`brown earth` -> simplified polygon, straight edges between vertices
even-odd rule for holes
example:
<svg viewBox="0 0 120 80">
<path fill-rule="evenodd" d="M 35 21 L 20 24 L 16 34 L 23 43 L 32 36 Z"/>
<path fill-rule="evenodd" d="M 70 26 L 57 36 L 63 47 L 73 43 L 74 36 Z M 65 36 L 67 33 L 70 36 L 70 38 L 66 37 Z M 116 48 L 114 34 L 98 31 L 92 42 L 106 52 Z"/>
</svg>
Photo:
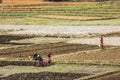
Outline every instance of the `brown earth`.
<svg viewBox="0 0 120 80">
<path fill-rule="evenodd" d="M 94 45 L 84 45 L 84 44 L 69 44 L 69 43 L 49 43 L 49 44 L 36 44 L 36 45 L 34 44 L 34 45 L 33 44 L 29 44 L 29 46 L 26 44 L 26 46 L 21 46 L 21 47 L 13 47 L 13 48 L 8 48 L 8 49 L 0 49 L 0 56 L 2 59 L 4 57 L 10 58 L 11 57 L 11 58 L 28 58 L 28 56 L 33 56 L 36 53 L 40 54 L 41 56 L 46 57 L 47 54 L 49 53 L 52 53 L 52 55 L 61 55 L 61 54 L 66 54 L 66 53 L 77 52 L 77 51 L 86 51 L 86 50 L 93 50 L 93 49 L 98 49 L 98 47 Z M 30 38 L 34 36 L 27 36 L 25 37 L 25 36 L 18 36 L 18 35 L 13 35 L 12 37 L 11 35 L 7 35 L 7 36 L 2 35 L 0 37 L 1 40 L 0 42 L 1 42 L 1 44 L 5 45 L 4 44 L 11 44 L 11 45 L 16 45 L 19 44 L 19 43 L 11 43 L 9 41 L 11 41 L 11 40 L 19 40 L 19 39 Z M 22 43 L 20 43 L 22 45 Z M 23 43 L 25 45 L 25 44 Z M 12 46 L 11 47 L 12 47 Z"/>
<path fill-rule="evenodd" d="M 12 61 L 4 60 L 6 61 L 2 60 L 0 62 L 0 67 L 5 66 L 11 65 L 18 66 L 38 66 L 38 62 L 36 61 L 19 61 L 21 60 L 17 61 L 17 60 Z M 48 66 L 46 62 L 44 63 L 46 67 L 47 66 Z"/>
<path fill-rule="evenodd" d="M 93 17 L 81 16 L 65 16 L 53 15 L 38 15 L 37 17 L 43 18 L 54 19 L 58 19 L 71 20 L 97 20 L 106 19 L 108 18 L 100 17 Z"/>
<path fill-rule="evenodd" d="M 9 0 L 4 2 L 2 3 L 4 4 L 0 4 L 0 11 L 11 11 L 9 12 L 14 11 L 40 11 L 41 8 L 46 8 L 61 7 L 69 6 L 80 5 L 95 4 L 98 4 L 95 2 L 50 2 L 36 1 L 16 1 L 14 0 L 12 3 L 12 0 L 11 1 Z"/>
<path fill-rule="evenodd" d="M 85 76 L 90 75 L 88 74 L 80 73 L 82 74 L 69 73 L 65 73 L 51 72 L 42 72 L 38 73 L 25 73 L 15 74 L 4 77 L 0 77 L 0 80 L 4 80 L 2 79 L 7 80 L 73 80 L 73 79 Z"/>
<path fill-rule="evenodd" d="M 12 48 L 4 49 L 0 49 L 0 58 L 3 58 L 7 60 L 23 59 L 28 59 L 28 56 L 32 56 L 36 53 L 40 54 L 43 58 L 44 56 L 45 58 L 48 53 L 52 53 L 53 57 L 56 56 L 58 56 L 58 57 L 52 59 L 59 59 L 64 62 L 64 60 L 67 61 L 71 60 L 72 61 L 82 61 L 86 60 L 97 61 L 95 60 L 103 61 L 101 60 L 110 61 L 114 61 L 119 62 L 119 56 L 120 48 L 118 47 L 107 47 L 106 50 L 101 50 L 97 47 L 99 46 L 91 45 L 81 44 L 77 44 L 59 43 L 54 43 L 50 44 L 32 44 L 28 46 L 27 45 L 25 46 Z M 15 80 L 17 77 L 17 80 L 21 80 L 21 77 L 24 80 L 33 80 L 33 78 L 37 78 L 35 79 L 38 80 L 40 79 L 38 78 L 42 76 L 46 78 L 46 74 L 47 75 L 50 75 L 47 78 L 49 78 L 51 80 L 61 79 L 62 77 L 62 80 L 72 80 L 76 78 L 79 78 L 83 76 L 88 76 L 85 74 L 80 74 L 62 73 L 51 73 L 47 72 L 49 73 L 42 72 L 44 73 L 26 73 L 16 74 L 5 77 L 1 75 L 0 74 L 0 79 L 9 80 Z M 94 80 L 119 80 L 119 78 L 120 74 L 118 72 L 117 74 L 110 75 L 100 78 Z M 7 38 L 9 44 L 15 44 L 13 43 L 9 43 L 9 41 L 13 40 L 17 40 L 26 38 L 30 38 L 30 37 L 12 36 L 2 36 L 1 39 L 4 38 L 6 40 Z M 34 62 L 32 63 L 27 62 L 27 63 L 18 61 L 18 63 L 27 65 L 34 65 Z M 59 55 L 65 54 L 65 56 L 59 57 Z M 74 53 L 72 54 L 67 54 L 69 53 Z M 79 53 L 75 53 L 79 51 Z M 16 60 L 15 65 L 17 62 Z M 12 61 L 11 63 L 13 63 Z M 9 62 L 10 64 L 10 61 Z M 4 62 L 3 63 L 4 65 Z M 54 77 L 55 76 L 57 77 Z"/>
<path fill-rule="evenodd" d="M 8 42 L 12 40 L 19 40 L 21 39 L 32 38 L 36 36 L 28 35 L 0 35 L 0 44 L 8 43 L 9 44 Z"/>
<path fill-rule="evenodd" d="M 28 58 L 28 56 L 33 56 L 33 54 L 37 53 L 45 57 L 47 57 L 45 56 L 49 53 L 52 53 L 53 55 L 57 55 L 69 53 L 74 52 L 88 50 L 95 49 L 99 48 L 96 46 L 86 45 L 78 44 L 74 44 L 60 43 L 54 43 L 50 44 L 43 44 L 27 46 L 13 48 L 5 49 L 0 50 L 0 56 L 3 57 L 7 57 L 22 58 Z"/>
<path fill-rule="evenodd" d="M 120 36 L 120 32 L 114 32 L 112 33 L 102 34 L 103 36 L 108 37 L 118 36 L 119 37 Z"/>
<path fill-rule="evenodd" d="M 116 73 L 109 75 L 98 78 L 94 79 L 91 80 L 120 80 L 120 71 L 119 73 Z"/>
<path fill-rule="evenodd" d="M 107 48 L 103 50 L 97 49 L 99 50 L 93 50 L 89 51 L 91 50 L 87 51 L 83 51 L 75 53 L 72 53 L 68 55 L 69 54 L 63 55 L 65 54 L 61 55 L 55 57 L 53 58 L 57 61 L 67 62 L 65 61 L 70 62 L 79 62 L 94 63 L 114 63 L 112 64 L 117 63 L 119 64 L 120 62 L 120 47 L 112 47 L 114 48 L 110 47 L 112 48 Z"/>
</svg>

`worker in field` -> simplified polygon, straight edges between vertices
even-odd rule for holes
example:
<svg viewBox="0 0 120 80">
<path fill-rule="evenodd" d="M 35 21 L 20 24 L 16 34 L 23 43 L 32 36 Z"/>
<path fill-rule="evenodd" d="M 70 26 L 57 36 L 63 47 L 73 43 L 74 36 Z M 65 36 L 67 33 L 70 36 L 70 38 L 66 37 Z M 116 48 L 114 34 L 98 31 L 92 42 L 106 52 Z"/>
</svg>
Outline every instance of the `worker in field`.
<svg viewBox="0 0 120 80">
<path fill-rule="evenodd" d="M 34 54 L 33 57 L 34 60 L 38 60 L 38 65 L 41 67 L 45 66 L 44 65 L 43 58 L 38 54 Z"/>
<path fill-rule="evenodd" d="M 42 67 L 44 66 L 44 62 L 42 57 L 39 55 L 37 56 L 39 61 L 39 66 Z"/>
<path fill-rule="evenodd" d="M 53 54 L 49 53 L 47 56 L 47 63 L 50 64 L 51 62 L 51 55 Z"/>
<path fill-rule="evenodd" d="M 38 65 L 41 67 L 45 66 L 44 65 L 44 60 L 46 60 L 48 65 L 50 65 L 52 60 L 51 61 L 51 56 L 52 54 L 50 52 L 48 55 L 47 53 L 47 58 L 43 58 L 38 54 L 34 54 L 33 57 L 34 60 L 38 60 Z"/>
<path fill-rule="evenodd" d="M 100 38 L 100 45 L 101 49 L 104 49 L 104 40 L 102 36 Z"/>
<path fill-rule="evenodd" d="M 38 54 L 34 54 L 33 57 L 34 60 L 38 60 Z"/>
</svg>

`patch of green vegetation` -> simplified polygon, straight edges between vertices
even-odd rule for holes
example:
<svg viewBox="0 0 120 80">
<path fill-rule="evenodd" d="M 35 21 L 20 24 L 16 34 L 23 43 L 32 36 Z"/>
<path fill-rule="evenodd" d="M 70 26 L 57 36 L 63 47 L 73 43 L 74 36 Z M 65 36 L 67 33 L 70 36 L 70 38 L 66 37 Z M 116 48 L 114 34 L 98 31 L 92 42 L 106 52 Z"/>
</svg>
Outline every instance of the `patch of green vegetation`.
<svg viewBox="0 0 120 80">
<path fill-rule="evenodd" d="M 7 12 L 3 11 L 5 12 L 0 12 L 0 16 L 4 18 L 0 18 L 0 24 L 18 24 L 35 25 L 120 25 L 120 14 L 119 16 L 120 12 L 120 6 L 116 4 L 112 4 L 106 3 L 104 4 L 94 4 L 82 5 L 66 6 L 57 7 L 51 8 L 44 8 L 38 9 L 35 11 L 15 11 Z M 70 19 L 66 20 L 57 18 L 55 19 L 51 19 L 46 17 L 44 18 L 40 17 L 41 14 L 43 16 L 46 15 L 50 16 L 48 15 L 61 16 L 59 15 L 64 16 L 82 16 L 89 17 L 87 16 L 92 17 L 102 17 L 102 20 L 91 20 L 93 21 L 88 20 L 84 21 L 78 20 L 74 20 Z M 23 18 L 18 18 L 18 17 L 22 17 Z M 12 17 L 14 18 L 11 18 Z"/>
<path fill-rule="evenodd" d="M 44 15 L 45 14 L 51 15 L 49 14 L 53 15 L 57 14 L 58 15 L 64 15 L 71 16 L 69 15 L 79 16 L 83 15 L 83 13 L 84 15 L 83 11 L 90 11 L 90 9 L 97 9 L 106 8 L 110 8 L 108 7 L 112 8 L 112 5 L 110 4 L 91 4 L 93 5 L 89 4 L 87 5 L 78 5 L 74 6 L 76 5 L 72 6 L 66 6 L 64 7 L 62 6 L 58 8 L 53 7 L 55 8 L 45 8 L 39 9 L 36 11 L 28 11 L 30 10 L 26 11 L 6 11 L 0 12 L 0 16 L 12 16 L 17 17 L 15 16 L 20 17 L 20 16 L 24 17 L 28 17 L 29 16 L 30 17 L 35 16 L 40 14 Z M 85 13 L 86 15 L 91 14 L 89 12 L 87 13 Z M 54 12 L 49 12 L 49 11 L 53 11 Z M 61 11 L 63 12 L 60 12 Z"/>
<path fill-rule="evenodd" d="M 13 12 L 0 12 L 0 16 L 13 16 L 16 17 L 14 16 L 20 17 L 18 16 L 27 17 L 29 16 L 29 17 L 37 14 L 34 12 L 25 12 L 21 11 L 23 12 L 19 11 L 15 11 Z"/>
<path fill-rule="evenodd" d="M 55 10 L 58 11 L 62 11 L 60 10 L 64 11 L 69 10 L 75 11 L 73 10 L 82 10 L 95 8 L 99 8 L 110 7 L 112 5 L 110 4 L 91 4 L 93 5 L 89 4 L 87 5 L 78 5 L 74 6 L 76 5 L 72 6 L 68 6 L 56 8 L 51 8 L 41 9 L 39 10 L 48 11 L 50 10 L 51 12 L 52 10 L 55 11 Z"/>
<path fill-rule="evenodd" d="M 87 25 L 120 25 L 120 19 L 116 19 L 106 20 L 97 20 L 87 21 L 73 20 L 65 20 L 51 19 L 36 18 L 32 18 L 26 17 L 28 18 L 12 18 L 0 19 L 0 24 L 12 24 L 17 25 L 15 24 L 20 25 L 65 25 L 72 26 Z"/>
<path fill-rule="evenodd" d="M 112 18 L 116 17 L 120 17 L 119 15 L 120 13 L 119 11 L 120 7 L 118 5 L 114 4 L 115 5 L 109 4 L 95 4 L 91 5 L 83 5 L 71 6 L 56 8 L 52 8 L 42 9 L 38 10 L 40 11 L 39 14 L 44 15 L 56 15 L 71 16 L 87 16 L 102 17 L 111 17 L 109 18 L 114 17 Z M 106 9 L 108 11 L 109 9 L 109 12 L 106 12 Z M 96 9 L 98 10 L 95 10 Z"/>
</svg>

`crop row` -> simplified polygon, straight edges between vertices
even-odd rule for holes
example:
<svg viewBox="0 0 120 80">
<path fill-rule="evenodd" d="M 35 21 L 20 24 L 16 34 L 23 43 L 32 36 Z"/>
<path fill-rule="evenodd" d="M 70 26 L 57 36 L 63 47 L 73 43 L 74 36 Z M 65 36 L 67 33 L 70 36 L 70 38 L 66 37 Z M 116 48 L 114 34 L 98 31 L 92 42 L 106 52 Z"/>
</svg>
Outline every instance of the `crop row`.
<svg viewBox="0 0 120 80">
<path fill-rule="evenodd" d="M 48 13 L 53 14 L 55 13 L 56 14 L 83 14 L 81 13 L 86 14 L 91 14 L 89 13 L 94 14 L 119 14 L 120 12 L 120 11 L 96 11 L 98 12 L 87 10 L 89 11 L 42 11 L 38 12 L 42 14 L 43 13 L 46 14 L 50 14 Z"/>
<path fill-rule="evenodd" d="M 47 11 L 45 12 L 50 11 L 57 11 L 55 12 L 60 11 L 65 11 L 63 12 L 70 11 L 105 11 L 109 12 L 110 11 L 120 11 L 120 8 L 119 7 L 115 8 L 113 8 L 107 9 L 103 8 L 99 9 L 101 8 L 95 9 L 78 9 L 80 8 L 76 9 L 78 8 L 74 9 L 68 9 L 64 10 L 64 9 L 59 10 L 61 9 L 55 10 L 46 10 L 41 7 L 28 7 L 30 8 L 24 7 L 26 8 L 0 8 L 0 11 Z M 49 6 L 45 6 L 47 7 L 43 7 L 45 8 L 49 8 Z M 41 8 L 42 8 L 42 9 L 41 10 Z"/>
<path fill-rule="evenodd" d="M 53 8 L 49 9 L 44 9 L 41 11 L 38 13 L 42 15 L 42 14 L 51 15 L 57 15 L 72 16 L 87 16 L 102 17 L 119 17 L 120 11 L 120 6 L 116 5 L 114 5 L 114 8 L 112 5 L 106 4 L 104 5 L 97 5 L 89 6 L 91 5 L 83 6 L 78 6 L 72 7 L 74 6 L 70 7 L 62 8 L 57 8 L 51 9 Z"/>
<path fill-rule="evenodd" d="M 98 17 L 105 17 L 103 18 L 107 17 L 112 18 L 120 17 L 120 6 L 116 5 L 112 6 L 111 4 L 101 4 L 103 5 L 99 4 L 95 4 L 93 5 L 86 5 L 82 6 L 84 5 L 69 6 L 64 7 L 62 6 L 58 8 L 59 7 L 51 8 L 39 8 L 42 6 L 37 7 L 39 6 L 35 7 L 36 6 L 32 7 L 24 7 L 26 8 L 21 7 L 17 7 L 1 8 L 0 16 L 14 16 L 12 17 L 16 16 L 14 17 L 18 16 L 25 17 L 32 16 L 36 16 L 37 18 L 37 15 L 44 15 L 41 18 L 45 15 L 49 15 L 47 16 L 51 15 L 60 16 L 60 15 L 63 16 L 83 16 Z M 48 18 L 50 17 L 45 17 Z"/>
<path fill-rule="evenodd" d="M 47 6 L 50 6 L 46 9 L 43 10 L 73 10 L 78 9 L 76 10 L 84 9 L 97 8 L 105 7 L 110 6 L 112 5 L 102 4 L 104 5 L 98 5 L 100 4 L 96 5 L 97 4 L 91 5 L 70 5 L 68 6 L 64 5 L 60 5 L 56 4 L 58 5 L 52 5 L 54 4 L 50 5 L 47 4 L 43 6 L 39 5 L 33 6 L 32 5 L 26 6 L 18 6 L 12 7 L 14 6 L 7 6 L 9 7 L 5 6 L 1 6 L 0 8 L 3 9 L 1 8 L 6 9 L 24 9 L 35 8 L 39 8 L 37 9 L 42 8 L 43 8 Z M 54 7 L 55 8 L 50 8 L 50 7 Z M 58 9 L 58 7 L 59 7 L 59 8 Z"/>
<path fill-rule="evenodd" d="M 66 17 L 75 16 L 81 16 L 94 17 L 103 17 L 104 19 L 107 18 L 105 19 L 112 18 L 116 18 L 120 17 L 120 15 L 119 14 L 115 15 L 117 14 L 105 14 L 107 15 L 101 14 L 96 14 L 90 13 L 92 14 L 76 14 L 78 15 L 74 14 L 69 14 L 71 15 L 67 14 L 61 14 L 57 15 L 59 14 L 56 15 L 54 14 L 56 16 L 55 20 L 56 18 L 57 20 L 57 16 L 61 16 L 61 20 L 62 18 L 62 16 L 68 16 Z M 1 15 L 0 16 L 3 17 L 30 17 L 35 15 L 31 15 L 21 14 L 9 14 L 5 15 L 7 14 L 3 14 Z M 50 18 L 49 15 L 54 15 L 52 14 L 49 14 L 48 17 L 46 17 L 47 13 L 45 16 L 45 17 L 43 16 L 45 15 L 41 16 L 37 16 L 40 18 L 41 17 L 42 18 L 46 18 Z M 59 18 L 58 17 L 58 19 L 59 19 Z"/>
<path fill-rule="evenodd" d="M 0 50 L 0 55 L 2 56 L 17 57 L 28 58 L 28 56 L 30 56 L 31 54 L 31 56 L 36 53 L 37 53 L 45 57 L 48 53 L 52 53 L 53 55 L 62 54 L 73 52 L 79 51 L 82 50 L 80 51 L 94 49 L 98 48 L 95 46 L 90 47 L 89 45 L 74 44 L 68 44 L 62 43 L 58 43 L 56 44 L 47 44 L 43 45 L 45 44 L 41 45 L 33 45 L 29 46 L 25 47 L 27 46 L 19 47 L 15 48 L 7 49 Z"/>
<path fill-rule="evenodd" d="M 119 13 L 120 15 L 120 12 L 111 12 L 113 13 L 103 12 L 99 13 L 98 11 L 98 13 L 92 12 L 76 12 L 72 13 L 74 12 L 68 13 L 61 13 L 57 12 L 59 13 L 56 12 L 54 13 L 40 13 L 41 15 L 44 14 L 43 16 L 46 15 L 50 16 L 48 15 L 54 15 L 58 16 L 56 15 L 61 16 L 85 16 L 98 17 L 120 17 Z M 40 17 L 40 16 L 39 15 L 39 17 Z"/>
<path fill-rule="evenodd" d="M 64 54 L 53 58 L 57 61 L 62 60 L 61 62 L 77 62 L 92 63 L 99 63 L 97 64 L 103 63 L 104 65 L 104 63 L 108 64 L 106 63 L 114 65 L 119 64 L 120 61 L 118 60 L 120 60 L 119 57 L 120 50 L 119 47 L 115 47 L 117 48 L 107 48 L 106 47 L 107 51 L 95 50 L 97 51 L 93 50 L 92 50 L 88 52 L 87 51 L 70 54 L 68 55 L 67 53 L 66 55 Z"/>
<path fill-rule="evenodd" d="M 59 44 L 55 44 L 41 45 L 34 45 L 21 47 L 17 47 L 17 49 L 15 48 L 5 49 L 1 50 L 0 54 L 3 55 L 1 54 L 5 55 L 3 54 L 9 54 L 9 52 L 14 53 L 20 52 L 24 52 L 36 50 L 43 50 L 51 48 L 57 48 L 61 47 L 74 46 L 72 43 L 72 45 L 68 44 L 61 43 L 63 44 L 59 43 L 61 44 L 57 43 Z M 31 46 L 32 46 L 32 47 L 31 48 Z"/>
<path fill-rule="evenodd" d="M 24 66 L 36 66 L 37 62 L 33 61 L 9 61 L 5 60 L 7 61 L 0 61 L 0 67 L 3 66 L 11 65 Z"/>
<path fill-rule="evenodd" d="M 87 76 L 91 74 L 79 73 L 67 73 L 63 72 L 65 73 L 59 72 L 38 72 L 36 73 L 20 73 L 12 74 L 8 76 L 6 76 L 0 77 L 0 80 L 62 80 L 60 79 L 65 80 L 71 80 L 85 76 Z"/>
<path fill-rule="evenodd" d="M 44 15 L 42 14 L 47 15 L 57 15 L 70 16 L 92 16 L 99 17 L 97 16 L 104 17 L 111 17 L 111 16 L 115 17 L 119 17 L 120 15 L 119 16 L 120 12 L 118 11 L 108 11 L 110 12 L 104 11 L 96 11 L 96 12 L 88 10 L 89 11 L 45 11 L 31 12 L 28 11 L 27 13 L 27 11 L 23 12 L 2 12 L 1 11 L 0 16 L 26 16 L 37 15 L 41 15 L 39 14 Z"/>
<path fill-rule="evenodd" d="M 7 9 L 25 9 L 23 8 L 27 9 L 32 8 L 34 9 L 39 8 L 37 9 L 42 8 L 43 8 L 47 6 L 49 6 L 48 9 L 45 10 L 64 10 L 68 9 L 71 10 L 80 9 L 84 9 L 97 8 L 103 8 L 110 9 L 114 8 L 112 9 L 120 8 L 120 6 L 118 5 L 102 4 L 96 4 L 90 5 L 92 4 L 87 5 L 83 5 L 77 4 L 79 5 L 71 4 L 51 4 L 48 3 L 44 4 L 38 4 L 24 5 L 10 5 L 0 6 L 0 8 Z M 54 7 L 54 8 L 50 8 L 50 7 Z M 55 8 L 57 7 L 58 7 L 60 8 Z"/>
<path fill-rule="evenodd" d="M 97 4 L 94 2 L 45 2 L 38 0 L 40 1 L 34 2 L 33 1 L 31 2 L 30 0 L 27 2 L 21 1 L 25 3 L 23 4 L 21 4 L 19 0 L 18 3 L 19 4 L 10 4 L 4 5 L 0 5 L 1 8 L 1 6 L 14 7 L 24 7 L 37 6 L 46 6 L 47 5 L 56 6 L 61 5 L 59 6 L 64 5 L 62 6 L 70 5 L 80 5 L 93 4 Z M 10 0 L 8 1 L 7 2 L 9 2 L 10 1 L 11 2 Z"/>
</svg>

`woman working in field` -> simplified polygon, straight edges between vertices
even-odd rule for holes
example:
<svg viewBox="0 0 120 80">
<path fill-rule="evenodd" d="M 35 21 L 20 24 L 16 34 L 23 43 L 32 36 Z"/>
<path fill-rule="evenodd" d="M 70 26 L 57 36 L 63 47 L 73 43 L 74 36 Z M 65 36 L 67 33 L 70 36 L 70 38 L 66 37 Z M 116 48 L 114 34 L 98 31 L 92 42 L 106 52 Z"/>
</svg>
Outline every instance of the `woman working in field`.
<svg viewBox="0 0 120 80">
<path fill-rule="evenodd" d="M 44 60 L 46 60 L 48 65 L 52 64 L 51 63 L 51 54 L 50 52 L 47 56 L 47 58 L 43 58 L 38 54 L 34 54 L 33 57 L 34 60 L 38 60 L 40 62 L 38 63 L 40 67 L 43 67 L 44 65 Z"/>
<path fill-rule="evenodd" d="M 102 36 L 100 38 L 100 45 L 101 49 L 104 49 L 104 40 Z"/>
</svg>

